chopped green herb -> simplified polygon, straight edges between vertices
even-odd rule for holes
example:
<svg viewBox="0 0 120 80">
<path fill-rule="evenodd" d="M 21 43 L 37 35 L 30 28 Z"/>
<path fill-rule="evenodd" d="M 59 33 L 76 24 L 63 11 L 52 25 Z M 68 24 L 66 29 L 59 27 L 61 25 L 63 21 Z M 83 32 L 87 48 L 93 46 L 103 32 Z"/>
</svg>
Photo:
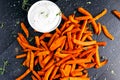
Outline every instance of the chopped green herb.
<svg viewBox="0 0 120 80">
<path fill-rule="evenodd" d="M 16 21 L 16 24 L 19 24 L 20 22 L 21 21 Z"/>
<path fill-rule="evenodd" d="M 56 14 L 56 16 L 61 15 L 61 12 L 60 12 Z"/>
<path fill-rule="evenodd" d="M 4 27 L 4 23 L 0 23 L 0 28 L 3 28 Z"/>
<path fill-rule="evenodd" d="M 87 4 L 91 4 L 90 0 L 89 2 L 85 3 Z"/>
<path fill-rule="evenodd" d="M 27 2 L 30 0 L 23 0 L 22 5 L 22 9 L 26 11 L 28 11 L 30 4 Z"/>
<path fill-rule="evenodd" d="M 4 69 L 2 68 L 0 68 L 0 71 Z"/>
<path fill-rule="evenodd" d="M 78 12 L 76 11 L 72 12 L 75 14 Z"/>
<path fill-rule="evenodd" d="M 29 42 L 32 42 L 34 38 L 35 37 L 30 37 Z"/>
<path fill-rule="evenodd" d="M 3 75 L 5 72 L 6 66 L 8 65 L 8 61 L 4 61 L 3 65 L 4 66 L 0 68 L 0 75 Z"/>
<path fill-rule="evenodd" d="M 48 14 L 46 14 L 46 17 L 48 17 Z"/>
<path fill-rule="evenodd" d="M 13 37 L 16 38 L 18 36 L 14 34 Z"/>
<path fill-rule="evenodd" d="M 92 32 L 93 28 L 92 24 L 88 24 L 88 25 L 89 28 Z"/>
<path fill-rule="evenodd" d="M 20 63 L 20 67 L 23 67 L 22 63 L 21 65 Z"/>
<path fill-rule="evenodd" d="M 11 35 L 12 34 L 15 34 L 16 32 L 17 31 L 12 31 Z"/>
<path fill-rule="evenodd" d="M 42 14 L 44 14 L 44 12 L 39 13 Z"/>
</svg>

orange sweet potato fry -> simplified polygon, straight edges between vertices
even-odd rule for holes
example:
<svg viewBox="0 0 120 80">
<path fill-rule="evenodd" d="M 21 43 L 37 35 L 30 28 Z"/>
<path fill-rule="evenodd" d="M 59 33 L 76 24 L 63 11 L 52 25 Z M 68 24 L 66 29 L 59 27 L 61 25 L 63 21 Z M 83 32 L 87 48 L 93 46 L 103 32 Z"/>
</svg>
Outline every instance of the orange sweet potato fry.
<svg viewBox="0 0 120 80">
<path fill-rule="evenodd" d="M 39 36 L 35 36 L 35 42 L 38 48 L 40 45 L 40 43 Z"/>
<path fill-rule="evenodd" d="M 102 25 L 102 30 L 106 36 L 107 37 L 112 40 L 114 40 L 114 36 L 111 35 L 113 34 L 110 34 L 106 26 L 104 25 Z"/>
<path fill-rule="evenodd" d="M 35 53 L 31 52 L 30 59 L 30 70 L 33 71 L 34 69 L 34 54 Z"/>
<path fill-rule="evenodd" d="M 86 77 L 62 77 L 64 78 L 60 78 L 60 80 L 90 80 L 90 78 Z"/>
<path fill-rule="evenodd" d="M 16 56 L 17 59 L 26 57 L 28 55 L 26 54 L 21 54 Z"/>
<path fill-rule="evenodd" d="M 69 47 L 69 50 L 73 50 L 73 45 L 72 41 L 71 32 L 67 32 L 67 37 L 68 35 L 67 39 Z"/>
<path fill-rule="evenodd" d="M 96 41 L 95 40 L 91 41 L 89 41 L 83 42 L 76 39 L 73 39 L 73 42 L 78 45 L 87 46 L 96 44 Z"/>
<path fill-rule="evenodd" d="M 24 23 L 22 21 L 20 24 L 22 29 L 26 35 L 27 39 L 29 36 L 29 32 Z"/>
<path fill-rule="evenodd" d="M 29 43 L 26 39 L 22 33 L 18 33 L 18 35 L 22 42 L 25 42 L 26 44 L 30 44 Z"/>
<path fill-rule="evenodd" d="M 61 36 L 63 37 L 60 37 L 53 42 L 50 47 L 51 52 L 52 51 L 56 49 L 61 46 L 64 41 L 66 38 L 66 36 Z"/>
<path fill-rule="evenodd" d="M 118 10 L 114 10 L 112 11 L 114 15 L 120 19 L 120 12 Z"/>
<path fill-rule="evenodd" d="M 42 80 L 48 80 L 50 76 L 50 75 L 52 72 L 55 66 L 56 65 L 52 65 L 45 73 L 44 79 Z"/>
<path fill-rule="evenodd" d="M 32 70 L 27 69 L 22 75 L 15 79 L 17 80 L 21 80 L 28 75 L 31 71 Z"/>
</svg>

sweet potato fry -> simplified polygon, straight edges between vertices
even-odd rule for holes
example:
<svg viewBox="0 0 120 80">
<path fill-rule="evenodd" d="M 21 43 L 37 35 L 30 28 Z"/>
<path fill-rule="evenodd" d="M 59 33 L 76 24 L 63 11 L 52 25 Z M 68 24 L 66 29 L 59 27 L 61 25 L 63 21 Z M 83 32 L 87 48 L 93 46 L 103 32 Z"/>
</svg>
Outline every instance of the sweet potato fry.
<svg viewBox="0 0 120 80">
<path fill-rule="evenodd" d="M 100 66 L 96 65 L 95 68 L 99 68 L 105 65 L 108 61 L 109 60 L 103 60 L 105 61 L 100 62 Z"/>
<path fill-rule="evenodd" d="M 29 36 L 29 32 L 24 23 L 22 21 L 20 24 L 22 29 L 26 35 L 27 39 Z"/>
<path fill-rule="evenodd" d="M 83 74 L 83 72 L 77 71 L 72 71 L 71 74 L 73 77 L 78 76 L 82 76 Z"/>
<path fill-rule="evenodd" d="M 107 44 L 107 42 L 103 41 L 99 42 L 97 42 L 97 45 L 100 46 L 106 46 Z"/>
<path fill-rule="evenodd" d="M 67 39 L 69 47 L 69 50 L 73 50 L 73 45 L 72 41 L 71 32 L 67 32 L 67 37 L 68 35 Z"/>
<path fill-rule="evenodd" d="M 43 59 L 41 63 L 44 65 L 45 65 L 49 62 L 53 55 L 53 53 L 50 53 L 49 55 L 44 58 L 44 61 Z"/>
<path fill-rule="evenodd" d="M 66 21 L 69 19 L 62 13 L 62 19 Z"/>
<path fill-rule="evenodd" d="M 73 39 L 73 42 L 78 45 L 87 46 L 96 44 L 96 41 L 95 40 L 91 41 L 89 41 L 83 42 L 76 39 Z"/>
<path fill-rule="evenodd" d="M 66 54 L 73 54 L 78 53 L 82 51 L 82 48 L 77 48 L 79 49 L 69 50 L 62 50 L 61 53 Z"/>
<path fill-rule="evenodd" d="M 26 39 L 22 33 L 18 33 L 18 35 L 22 42 L 27 43 L 25 44 L 29 44 L 29 43 Z"/>
<path fill-rule="evenodd" d="M 17 40 L 20 46 L 25 50 L 26 48 L 22 43 L 21 39 L 18 37 L 17 36 Z"/>
<path fill-rule="evenodd" d="M 52 80 L 55 76 L 59 68 L 60 67 L 55 67 L 55 68 L 50 77 L 50 80 Z"/>
<path fill-rule="evenodd" d="M 66 36 L 63 36 L 57 39 L 51 44 L 50 49 L 52 51 L 56 49 L 61 46 L 64 41 L 66 38 Z"/>
<path fill-rule="evenodd" d="M 29 67 L 30 67 L 30 63 L 31 57 L 31 52 L 28 52 L 27 55 L 26 62 L 26 66 Z"/>
<path fill-rule="evenodd" d="M 43 50 L 43 49 L 35 47 L 31 45 L 24 43 L 21 44 L 26 48 L 33 50 Z"/>
<path fill-rule="evenodd" d="M 85 20 L 82 25 L 81 28 L 82 26 L 81 30 L 78 35 L 77 39 L 80 40 L 81 40 L 83 33 L 87 24 L 87 20 Z"/>
<path fill-rule="evenodd" d="M 40 45 L 40 43 L 39 36 L 35 36 L 35 42 L 38 48 Z"/>
<path fill-rule="evenodd" d="M 70 74 L 71 69 L 71 65 L 65 65 L 64 72 L 65 70 L 65 76 L 69 76 Z"/>
<path fill-rule="evenodd" d="M 62 35 L 69 31 L 71 31 L 74 27 L 74 25 L 70 25 L 67 29 L 62 32 Z"/>
<path fill-rule="evenodd" d="M 98 51 L 99 47 L 97 44 L 96 47 L 95 60 L 97 65 L 100 66 L 100 61 L 99 50 Z"/>
<path fill-rule="evenodd" d="M 48 33 L 46 33 L 42 34 L 39 38 L 41 40 L 45 39 L 46 37 L 50 37 L 48 38 L 52 37 L 52 34 Z"/>
<path fill-rule="evenodd" d="M 32 80 L 37 80 L 37 78 L 33 75 L 31 76 Z"/>
<path fill-rule="evenodd" d="M 87 59 L 77 59 L 75 60 L 70 60 L 65 63 L 68 64 L 74 64 L 87 63 L 91 61 Z"/>
<path fill-rule="evenodd" d="M 98 22 L 97 26 L 98 24 L 98 35 L 100 35 L 101 31 L 101 23 Z"/>
<path fill-rule="evenodd" d="M 22 75 L 15 79 L 17 80 L 21 80 L 28 75 L 31 71 L 32 70 L 27 69 Z"/>
<path fill-rule="evenodd" d="M 74 16 L 76 15 L 72 14 L 74 15 L 70 15 L 69 18 L 70 21 L 76 24 L 80 22 L 79 21 L 74 19 Z"/>
<path fill-rule="evenodd" d="M 75 19 L 80 21 L 83 20 L 87 20 L 93 17 L 89 16 L 81 16 L 79 17 L 75 17 Z"/>
<path fill-rule="evenodd" d="M 56 65 L 52 65 L 46 72 L 43 80 L 48 80 L 50 75 L 52 72 L 55 66 Z"/>
<path fill-rule="evenodd" d="M 16 56 L 17 59 L 26 57 L 28 55 L 26 54 L 21 54 Z"/>
<path fill-rule="evenodd" d="M 102 25 L 102 30 L 106 36 L 107 37 L 112 40 L 114 40 L 114 36 L 113 38 L 112 34 L 110 34 L 106 26 L 104 25 Z"/>
<path fill-rule="evenodd" d="M 34 69 L 34 53 L 33 52 L 29 53 L 31 54 L 30 57 L 30 70 L 33 71 Z"/>
<path fill-rule="evenodd" d="M 40 43 L 47 51 L 48 49 L 48 47 L 46 43 L 42 40 L 41 39 Z"/>
<path fill-rule="evenodd" d="M 103 16 L 107 13 L 107 9 L 105 8 L 101 13 L 94 17 L 94 20 L 97 20 Z M 90 20 L 89 22 L 91 22 Z"/>
<path fill-rule="evenodd" d="M 60 78 L 60 80 L 90 80 L 90 78 L 84 77 L 63 77 L 65 78 Z"/>
<path fill-rule="evenodd" d="M 45 50 L 47 51 L 42 51 L 37 53 L 37 56 L 42 55 L 46 55 L 50 54 L 50 51 Z"/>
<path fill-rule="evenodd" d="M 41 70 L 44 71 L 45 71 L 49 69 L 54 63 L 55 62 L 53 58 L 51 61 L 50 59 L 50 62 Z"/>
<path fill-rule="evenodd" d="M 38 80 L 41 80 L 41 78 L 36 71 L 33 70 L 32 72 Z"/>
<path fill-rule="evenodd" d="M 48 47 L 51 46 L 51 45 L 55 38 L 57 34 L 58 33 L 54 33 L 52 37 L 50 39 L 48 43 Z"/>
<path fill-rule="evenodd" d="M 41 68 L 44 68 L 45 65 L 42 63 L 43 59 L 43 55 L 40 55 L 39 58 L 39 64 Z"/>
<path fill-rule="evenodd" d="M 112 11 L 114 15 L 120 19 L 120 12 L 118 10 L 114 10 Z"/>
</svg>

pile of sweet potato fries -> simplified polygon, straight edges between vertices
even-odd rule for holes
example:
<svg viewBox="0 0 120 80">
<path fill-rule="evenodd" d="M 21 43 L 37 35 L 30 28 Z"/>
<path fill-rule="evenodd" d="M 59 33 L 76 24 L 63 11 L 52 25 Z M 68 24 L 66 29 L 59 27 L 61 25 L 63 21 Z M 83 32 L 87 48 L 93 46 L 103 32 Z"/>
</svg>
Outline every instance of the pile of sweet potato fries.
<svg viewBox="0 0 120 80">
<path fill-rule="evenodd" d="M 35 44 L 31 45 L 29 41 L 27 39 L 29 36 L 29 32 L 24 23 L 22 21 L 21 23 L 21 27 L 26 35 L 21 34 L 23 33 L 18 33 L 17 41 L 18 41 L 24 52 L 23 54 L 20 54 L 15 57 L 18 58 L 23 58 L 25 59 L 23 63 L 23 65 L 27 67 L 27 69 L 22 75 L 15 79 L 17 80 L 21 80 L 31 73 L 31 78 L 34 80 L 90 80 L 90 78 L 88 74 L 88 69 L 91 68 L 99 68 L 105 65 L 108 61 L 107 59 L 106 59 L 102 61 L 100 60 L 99 47 L 102 46 L 106 46 L 107 43 L 104 41 L 99 42 L 93 39 L 93 35 L 95 34 L 98 35 L 103 31 L 106 36 L 112 40 L 114 40 L 114 37 L 110 34 L 105 25 L 103 25 L 99 22 L 96 21 L 107 13 L 107 9 L 104 9 L 101 13 L 94 17 L 88 11 L 81 7 L 79 7 L 78 10 L 79 13 L 83 15 L 81 16 L 75 16 L 75 14 L 69 15 L 69 17 L 66 17 L 63 13 L 62 15 L 63 23 L 61 23 L 60 28 L 56 28 L 55 32 L 53 33 L 45 33 L 40 36 L 36 36 L 34 37 L 35 41 Z M 42 68 L 39 70 L 34 69 L 39 65 Z M 89 25 L 92 25 L 93 29 L 93 31 L 91 31 Z M 48 39 L 48 41 L 44 41 L 47 39 Z"/>
</svg>

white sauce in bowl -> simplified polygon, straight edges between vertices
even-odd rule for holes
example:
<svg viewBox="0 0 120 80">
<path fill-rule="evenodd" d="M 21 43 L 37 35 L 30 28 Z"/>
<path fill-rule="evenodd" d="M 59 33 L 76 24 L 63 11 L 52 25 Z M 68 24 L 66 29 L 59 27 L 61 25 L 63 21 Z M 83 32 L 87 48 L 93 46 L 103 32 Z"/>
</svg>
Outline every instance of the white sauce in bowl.
<svg viewBox="0 0 120 80">
<path fill-rule="evenodd" d="M 28 21 L 32 28 L 36 30 L 37 31 L 42 32 L 45 33 L 43 32 L 48 32 L 52 31 L 57 28 L 61 21 L 61 12 L 58 6 L 54 3 L 50 1 L 44 0 L 46 1 L 39 1 L 32 5 L 28 12 Z"/>
</svg>

